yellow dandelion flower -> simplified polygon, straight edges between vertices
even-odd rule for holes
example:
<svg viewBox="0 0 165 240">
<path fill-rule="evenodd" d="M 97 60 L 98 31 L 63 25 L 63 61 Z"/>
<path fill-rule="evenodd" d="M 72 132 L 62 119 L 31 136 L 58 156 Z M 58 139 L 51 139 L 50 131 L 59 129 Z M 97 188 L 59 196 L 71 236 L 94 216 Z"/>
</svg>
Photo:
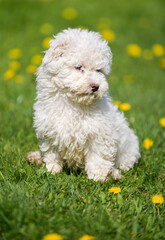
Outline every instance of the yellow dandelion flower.
<svg viewBox="0 0 165 240">
<path fill-rule="evenodd" d="M 165 127 L 165 117 L 164 117 L 160 119 L 159 122 L 162 127 Z"/>
<path fill-rule="evenodd" d="M 163 59 L 160 59 L 160 67 L 164 69 L 165 69 L 165 58 L 161 58 Z"/>
<path fill-rule="evenodd" d="M 113 104 L 118 106 L 118 109 L 122 103 L 120 101 L 116 101 L 114 102 L 113 103 Z"/>
<path fill-rule="evenodd" d="M 111 193 L 117 194 L 121 192 L 121 188 L 119 187 L 113 187 L 108 190 L 110 194 Z"/>
<path fill-rule="evenodd" d="M 141 50 L 140 46 L 139 46 L 136 44 L 129 44 L 127 47 L 127 52 L 130 56 L 135 57 L 135 58 L 140 57 L 141 53 Z"/>
<path fill-rule="evenodd" d="M 164 47 L 162 45 L 158 44 L 154 44 L 152 48 L 152 50 L 155 56 L 160 57 L 164 55 L 165 51 Z"/>
<path fill-rule="evenodd" d="M 10 69 L 14 71 L 18 70 L 20 67 L 20 63 L 17 61 L 12 61 L 10 64 Z"/>
<path fill-rule="evenodd" d="M 154 195 L 152 198 L 152 202 L 158 204 L 162 204 L 164 202 L 164 198 L 160 195 Z"/>
<path fill-rule="evenodd" d="M 152 60 L 153 59 L 153 55 L 151 50 L 146 49 L 143 51 L 143 55 L 144 59 L 148 60 Z"/>
<path fill-rule="evenodd" d="M 41 64 L 42 60 L 42 55 L 41 54 L 37 54 L 33 56 L 31 60 L 32 63 L 37 65 Z"/>
<path fill-rule="evenodd" d="M 106 30 L 101 31 L 101 36 L 102 34 L 103 38 L 109 42 L 110 42 L 114 41 L 115 37 L 115 33 L 109 29 L 104 29 Z"/>
<path fill-rule="evenodd" d="M 131 105 L 128 103 L 121 103 L 119 107 L 120 110 L 125 111 L 129 111 L 131 109 Z"/>
<path fill-rule="evenodd" d="M 13 48 L 15 49 L 11 49 L 9 53 L 9 57 L 12 59 L 17 59 L 21 57 L 21 50 L 17 48 Z"/>
<path fill-rule="evenodd" d="M 26 71 L 29 73 L 34 74 L 36 71 L 37 67 L 33 65 L 29 65 L 28 67 L 27 65 Z"/>
<path fill-rule="evenodd" d="M 9 80 L 13 78 L 15 76 L 15 72 L 11 69 L 7 70 L 4 74 L 4 78 L 5 80 Z"/>
<path fill-rule="evenodd" d="M 85 234 L 84 236 L 83 234 L 83 236 L 78 239 L 80 240 L 94 240 L 96 238 L 94 236 Z"/>
<path fill-rule="evenodd" d="M 51 34 L 53 30 L 53 26 L 51 24 L 45 23 L 47 24 L 43 24 L 40 28 L 40 32 L 45 35 L 47 35 Z"/>
<path fill-rule="evenodd" d="M 50 41 L 54 38 L 49 37 L 47 38 L 45 38 L 42 43 L 42 46 L 46 49 L 48 49 L 50 46 Z"/>
<path fill-rule="evenodd" d="M 63 236 L 60 235 L 56 233 L 50 233 L 52 234 L 48 234 L 44 236 L 42 240 L 63 240 Z"/>
<path fill-rule="evenodd" d="M 144 140 L 144 146 L 146 150 L 147 148 L 147 150 L 152 147 L 154 142 L 152 142 L 154 141 L 148 138 L 147 138 L 145 139 Z"/>
<path fill-rule="evenodd" d="M 21 75 L 17 75 L 17 77 L 16 75 L 14 79 L 16 83 L 21 84 L 23 81 L 23 76 Z"/>
<path fill-rule="evenodd" d="M 77 10 L 73 8 L 67 8 L 63 10 L 62 13 L 63 18 L 69 20 L 75 19 L 77 16 Z"/>
</svg>

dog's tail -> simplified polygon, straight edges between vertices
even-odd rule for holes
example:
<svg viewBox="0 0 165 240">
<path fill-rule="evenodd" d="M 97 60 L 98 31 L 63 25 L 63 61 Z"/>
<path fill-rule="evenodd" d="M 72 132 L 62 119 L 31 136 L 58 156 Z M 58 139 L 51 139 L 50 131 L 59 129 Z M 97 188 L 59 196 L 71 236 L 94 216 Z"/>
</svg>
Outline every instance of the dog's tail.
<svg viewBox="0 0 165 240">
<path fill-rule="evenodd" d="M 41 152 L 37 151 L 33 152 L 29 152 L 26 154 L 26 158 L 28 162 L 28 163 L 37 165 L 41 165 L 43 162 L 42 161 L 42 157 Z"/>
</svg>

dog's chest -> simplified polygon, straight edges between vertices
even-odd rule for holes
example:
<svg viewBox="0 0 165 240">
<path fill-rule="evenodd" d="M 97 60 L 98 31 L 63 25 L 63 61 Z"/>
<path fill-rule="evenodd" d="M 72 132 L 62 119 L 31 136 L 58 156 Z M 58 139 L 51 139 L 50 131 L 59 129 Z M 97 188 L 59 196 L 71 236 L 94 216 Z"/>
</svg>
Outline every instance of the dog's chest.
<svg viewBox="0 0 165 240">
<path fill-rule="evenodd" d="M 65 116 L 61 119 L 60 126 L 59 125 L 57 129 L 56 140 L 56 145 L 59 153 L 61 157 L 69 166 L 83 168 L 85 163 L 85 158 L 88 153 L 90 149 L 90 144 L 95 134 L 95 127 L 93 121 L 93 120 L 88 117 L 82 117 L 81 115 L 75 114 L 76 115 L 69 116 Z"/>
</svg>

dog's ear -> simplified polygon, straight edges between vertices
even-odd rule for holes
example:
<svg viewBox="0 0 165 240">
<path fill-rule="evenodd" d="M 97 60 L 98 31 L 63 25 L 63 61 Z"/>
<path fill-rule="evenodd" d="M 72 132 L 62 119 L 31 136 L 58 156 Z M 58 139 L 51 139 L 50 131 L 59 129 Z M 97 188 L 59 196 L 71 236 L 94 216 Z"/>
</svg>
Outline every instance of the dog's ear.
<svg viewBox="0 0 165 240">
<path fill-rule="evenodd" d="M 48 50 L 46 52 L 45 50 L 45 55 L 43 59 L 43 64 L 45 65 L 53 61 L 55 61 L 64 55 L 65 51 L 68 49 L 69 41 L 69 40 L 65 38 L 60 39 L 56 38 L 50 41 L 50 46 Z"/>
</svg>

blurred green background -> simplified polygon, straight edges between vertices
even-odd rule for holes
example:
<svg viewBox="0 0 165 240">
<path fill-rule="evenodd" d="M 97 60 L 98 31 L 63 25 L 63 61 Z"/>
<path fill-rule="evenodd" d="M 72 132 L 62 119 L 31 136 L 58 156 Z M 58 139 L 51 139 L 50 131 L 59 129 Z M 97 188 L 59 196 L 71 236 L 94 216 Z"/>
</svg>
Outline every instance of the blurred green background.
<svg viewBox="0 0 165 240">
<path fill-rule="evenodd" d="M 3 104 L 6 110 L 6 101 L 8 98 L 8 104 L 14 107 L 16 100 L 22 101 L 21 104 L 25 101 L 32 103 L 34 95 L 29 95 L 28 91 L 34 92 L 34 78 L 33 74 L 39 62 L 35 63 L 32 59 L 48 47 L 43 44 L 44 39 L 49 40 L 53 35 L 64 29 L 69 27 L 73 28 L 77 27 L 88 28 L 89 30 L 98 31 L 108 40 L 113 53 L 113 60 L 112 73 L 109 78 L 110 82 L 110 92 L 112 97 L 116 100 L 129 102 L 132 106 L 132 110 L 135 110 L 139 112 L 148 111 L 149 106 L 147 104 L 152 105 L 152 110 L 151 114 L 158 114 L 160 118 L 162 114 L 158 109 L 162 101 L 162 95 L 164 92 L 164 71 L 165 67 L 164 50 L 164 30 L 165 25 L 164 16 L 164 1 L 160 0 L 156 1 L 152 0 L 141 1 L 117 1 L 113 0 L 109 1 L 105 0 L 101 1 L 95 0 L 84 1 L 78 0 L 63 0 L 59 1 L 55 0 L 0 0 L 0 20 L 1 24 L 0 31 L 0 52 L 1 58 L 0 67 L 1 81 L 3 86 L 0 91 Z M 17 59 L 19 63 L 18 70 L 14 70 L 14 74 L 6 71 L 11 69 L 10 65 L 14 58 L 9 57 L 10 51 L 15 48 L 21 50 L 21 56 Z M 127 50 L 128 44 L 136 44 L 140 49 L 140 53 L 132 57 L 128 54 Z M 158 49 L 154 50 L 154 45 L 158 45 Z M 24 87 L 29 90 L 24 93 Z M 5 80 L 5 73 L 9 75 Z M 19 78 L 15 77 L 18 75 L 22 77 Z M 29 97 L 25 98 L 26 93 Z M 30 64 L 31 68 L 27 69 Z M 12 87 L 12 91 L 8 90 Z"/>
<path fill-rule="evenodd" d="M 39 239 L 47 233 L 56 231 L 64 235 L 65 239 L 76 239 L 86 233 L 95 235 L 96 239 L 162 239 L 165 234 L 163 229 L 164 211 L 161 205 L 159 216 L 151 204 L 151 199 L 154 194 L 164 194 L 165 174 L 165 78 L 165 0 L 159 0 L 59 0 L 0 0 L 0 123 L 0 145 L 1 149 L 0 160 L 0 178 L 1 182 L 0 195 L 0 225 L 1 239 Z M 49 46 L 48 41 L 60 31 L 69 27 L 74 28 L 80 27 L 99 32 L 109 42 L 113 55 L 112 71 L 108 79 L 110 94 L 114 102 L 123 111 L 131 126 L 139 137 L 142 158 L 133 170 L 126 174 L 124 179 L 118 182 L 111 180 L 103 184 L 97 183 L 87 180 L 83 173 L 77 176 L 73 172 L 69 175 L 65 172 L 53 177 L 42 170 L 39 174 L 38 167 L 26 164 L 26 152 L 38 149 L 38 144 L 33 127 L 33 105 L 35 97 L 35 72 L 41 61 L 44 52 Z M 119 186 L 123 189 L 121 195 L 125 205 L 109 205 L 107 195 L 108 188 L 115 185 Z M 76 195 L 79 191 L 85 200 L 79 202 Z M 51 206 L 53 199 L 57 199 L 57 207 Z M 56 210 L 56 219 L 52 218 Z M 81 209 L 86 209 L 84 216 Z M 36 204 L 40 201 L 40 206 Z M 34 220 L 38 218 L 38 222 Z M 72 225 L 76 224 L 76 228 Z"/>
</svg>

